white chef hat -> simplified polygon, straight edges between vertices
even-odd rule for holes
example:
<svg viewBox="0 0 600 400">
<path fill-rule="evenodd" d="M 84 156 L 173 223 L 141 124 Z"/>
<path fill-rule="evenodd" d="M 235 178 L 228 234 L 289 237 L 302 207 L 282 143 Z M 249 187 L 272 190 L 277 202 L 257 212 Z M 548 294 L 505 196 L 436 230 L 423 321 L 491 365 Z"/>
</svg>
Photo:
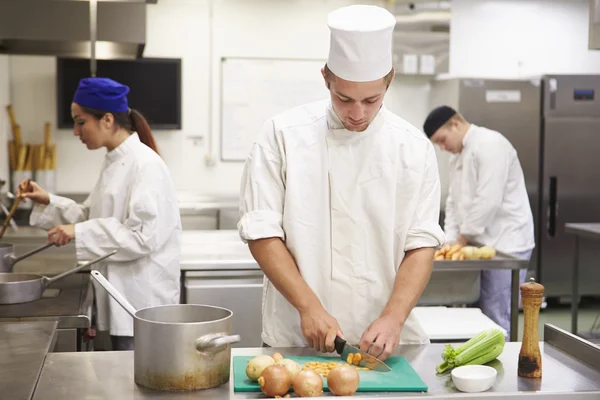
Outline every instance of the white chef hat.
<svg viewBox="0 0 600 400">
<path fill-rule="evenodd" d="M 337 76 L 345 80 L 356 82 L 373 81 L 382 78 L 392 70 L 392 38 L 396 20 L 394 16 L 387 10 L 380 7 L 368 5 L 352 5 L 335 10 L 328 15 L 328 25 L 331 32 L 329 56 L 327 63 L 330 70 Z"/>
</svg>

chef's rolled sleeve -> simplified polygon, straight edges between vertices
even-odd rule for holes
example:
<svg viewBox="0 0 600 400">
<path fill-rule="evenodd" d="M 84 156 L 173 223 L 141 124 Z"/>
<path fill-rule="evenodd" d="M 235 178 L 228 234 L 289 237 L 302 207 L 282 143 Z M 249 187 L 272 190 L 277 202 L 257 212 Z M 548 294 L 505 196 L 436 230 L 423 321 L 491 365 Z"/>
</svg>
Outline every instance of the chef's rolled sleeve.
<svg viewBox="0 0 600 400">
<path fill-rule="evenodd" d="M 263 127 L 259 138 L 253 147 L 246 161 L 241 182 L 240 197 L 240 220 L 238 224 L 238 229 L 240 237 L 245 243 L 250 240 L 255 240 L 274 237 L 278 237 L 284 239 L 285 235 L 282 224 L 283 218 L 283 207 L 285 195 L 285 164 L 281 149 L 278 145 L 272 122 L 268 121 Z"/>
<path fill-rule="evenodd" d="M 437 247 L 445 242 L 445 236 L 443 231 L 439 224 L 441 190 L 438 167 L 434 149 L 429 142 L 423 177 L 423 183 L 419 192 L 417 206 L 406 238 L 405 251 L 428 247 Z"/>
<path fill-rule="evenodd" d="M 284 240 L 284 232 L 282 226 L 282 214 L 269 210 L 264 210 L 260 211 L 255 211 L 246 213 L 239 222 L 238 226 L 240 236 L 244 242 L 271 237 L 278 237 Z"/>
</svg>

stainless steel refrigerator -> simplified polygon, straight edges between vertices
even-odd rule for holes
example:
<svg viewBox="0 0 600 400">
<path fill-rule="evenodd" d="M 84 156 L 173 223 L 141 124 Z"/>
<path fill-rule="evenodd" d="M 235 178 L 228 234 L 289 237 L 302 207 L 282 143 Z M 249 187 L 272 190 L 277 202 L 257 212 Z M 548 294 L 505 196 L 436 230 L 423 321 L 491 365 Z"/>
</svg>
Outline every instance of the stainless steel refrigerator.
<svg viewBox="0 0 600 400">
<path fill-rule="evenodd" d="M 456 108 L 471 122 L 500 132 L 508 138 L 518 152 L 524 175 L 535 223 L 536 248 L 531 259 L 530 272 L 546 287 L 546 297 L 570 296 L 570 276 L 574 239 L 564 233 L 564 224 L 568 222 L 600 222 L 600 98 L 600 75 L 576 76 L 561 75 L 521 80 L 453 79 L 436 81 L 432 86 L 430 107 L 445 104 Z M 580 258 L 581 295 L 600 295 L 600 244 L 582 242 Z M 440 168 L 444 197 L 447 192 L 447 168 Z M 447 162 L 447 155 L 438 152 L 441 165 Z"/>
</svg>

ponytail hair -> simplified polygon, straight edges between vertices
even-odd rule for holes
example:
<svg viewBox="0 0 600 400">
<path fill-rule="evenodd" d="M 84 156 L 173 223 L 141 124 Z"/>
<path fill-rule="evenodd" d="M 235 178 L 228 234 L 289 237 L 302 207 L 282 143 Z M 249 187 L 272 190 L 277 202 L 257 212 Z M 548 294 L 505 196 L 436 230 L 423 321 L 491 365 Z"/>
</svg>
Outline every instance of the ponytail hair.
<svg viewBox="0 0 600 400">
<path fill-rule="evenodd" d="M 129 119 L 131 125 L 129 129 L 131 131 L 137 132 L 141 142 L 148 146 L 158 154 L 161 155 L 158 151 L 156 143 L 148 123 L 144 116 L 138 111 L 134 109 L 129 109 Z"/>
<path fill-rule="evenodd" d="M 138 111 L 134 109 L 129 109 L 129 111 L 123 112 L 110 112 L 114 116 L 115 122 L 118 126 L 127 130 L 131 133 L 135 132 L 138 134 L 140 141 L 160 155 L 154 138 L 148 123 L 144 116 Z M 90 114 L 99 120 L 108 112 L 100 110 L 79 106 L 83 111 Z"/>
</svg>

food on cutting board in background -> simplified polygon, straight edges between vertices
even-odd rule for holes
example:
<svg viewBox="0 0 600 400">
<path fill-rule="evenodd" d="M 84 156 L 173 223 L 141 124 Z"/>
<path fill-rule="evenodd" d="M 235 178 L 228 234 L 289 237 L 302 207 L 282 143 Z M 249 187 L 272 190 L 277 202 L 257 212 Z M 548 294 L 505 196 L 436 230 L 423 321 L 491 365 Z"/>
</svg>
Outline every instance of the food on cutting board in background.
<svg viewBox="0 0 600 400">
<path fill-rule="evenodd" d="M 350 353 L 349 353 L 346 360 L 347 363 L 353 365 L 359 365 L 359 364 L 362 359 L 362 355 L 359 353 L 354 353 L 356 354 Z"/>
<path fill-rule="evenodd" d="M 505 340 L 504 333 L 499 329 L 493 328 L 481 332 L 462 345 L 455 348 L 451 345 L 446 345 L 441 355 L 443 362 L 436 366 L 436 372 L 440 374 L 451 370 L 456 367 L 466 365 L 482 365 L 494 360 L 502 354 L 504 348 Z"/>
<path fill-rule="evenodd" d="M 310 369 L 314 370 L 325 377 L 327 377 L 330 371 L 334 368 L 341 365 L 347 365 L 339 362 L 319 362 L 316 361 L 312 362 L 308 362 L 301 368 L 306 369 Z M 357 370 L 370 370 L 366 367 L 359 367 L 353 363 L 353 367 Z"/>
<path fill-rule="evenodd" d="M 289 371 L 282 365 L 271 365 L 264 369 L 257 381 L 261 389 L 264 394 L 271 397 L 278 396 L 285 396 L 289 391 L 292 381 Z"/>
<path fill-rule="evenodd" d="M 477 247 L 475 246 L 462 246 L 458 243 L 453 245 L 446 245 L 435 252 L 434 259 L 437 260 L 489 260 L 496 256 L 496 250 L 488 246 Z"/>
<path fill-rule="evenodd" d="M 360 380 L 358 371 L 350 365 L 340 365 L 333 368 L 330 372 L 327 378 L 328 389 L 337 396 L 350 396 L 354 395 L 358 388 Z"/>
<path fill-rule="evenodd" d="M 298 396 L 303 397 L 320 397 L 323 393 L 323 389 L 324 385 L 323 378 L 318 373 L 313 370 L 309 369 L 304 369 L 293 378 L 292 382 L 292 386 L 294 391 Z"/>
<path fill-rule="evenodd" d="M 262 355 L 255 357 L 249 361 L 246 370 L 246 374 L 248 378 L 254 381 L 258 380 L 261 375 L 266 368 L 275 364 L 275 360 L 271 356 L 267 355 Z"/>
</svg>

